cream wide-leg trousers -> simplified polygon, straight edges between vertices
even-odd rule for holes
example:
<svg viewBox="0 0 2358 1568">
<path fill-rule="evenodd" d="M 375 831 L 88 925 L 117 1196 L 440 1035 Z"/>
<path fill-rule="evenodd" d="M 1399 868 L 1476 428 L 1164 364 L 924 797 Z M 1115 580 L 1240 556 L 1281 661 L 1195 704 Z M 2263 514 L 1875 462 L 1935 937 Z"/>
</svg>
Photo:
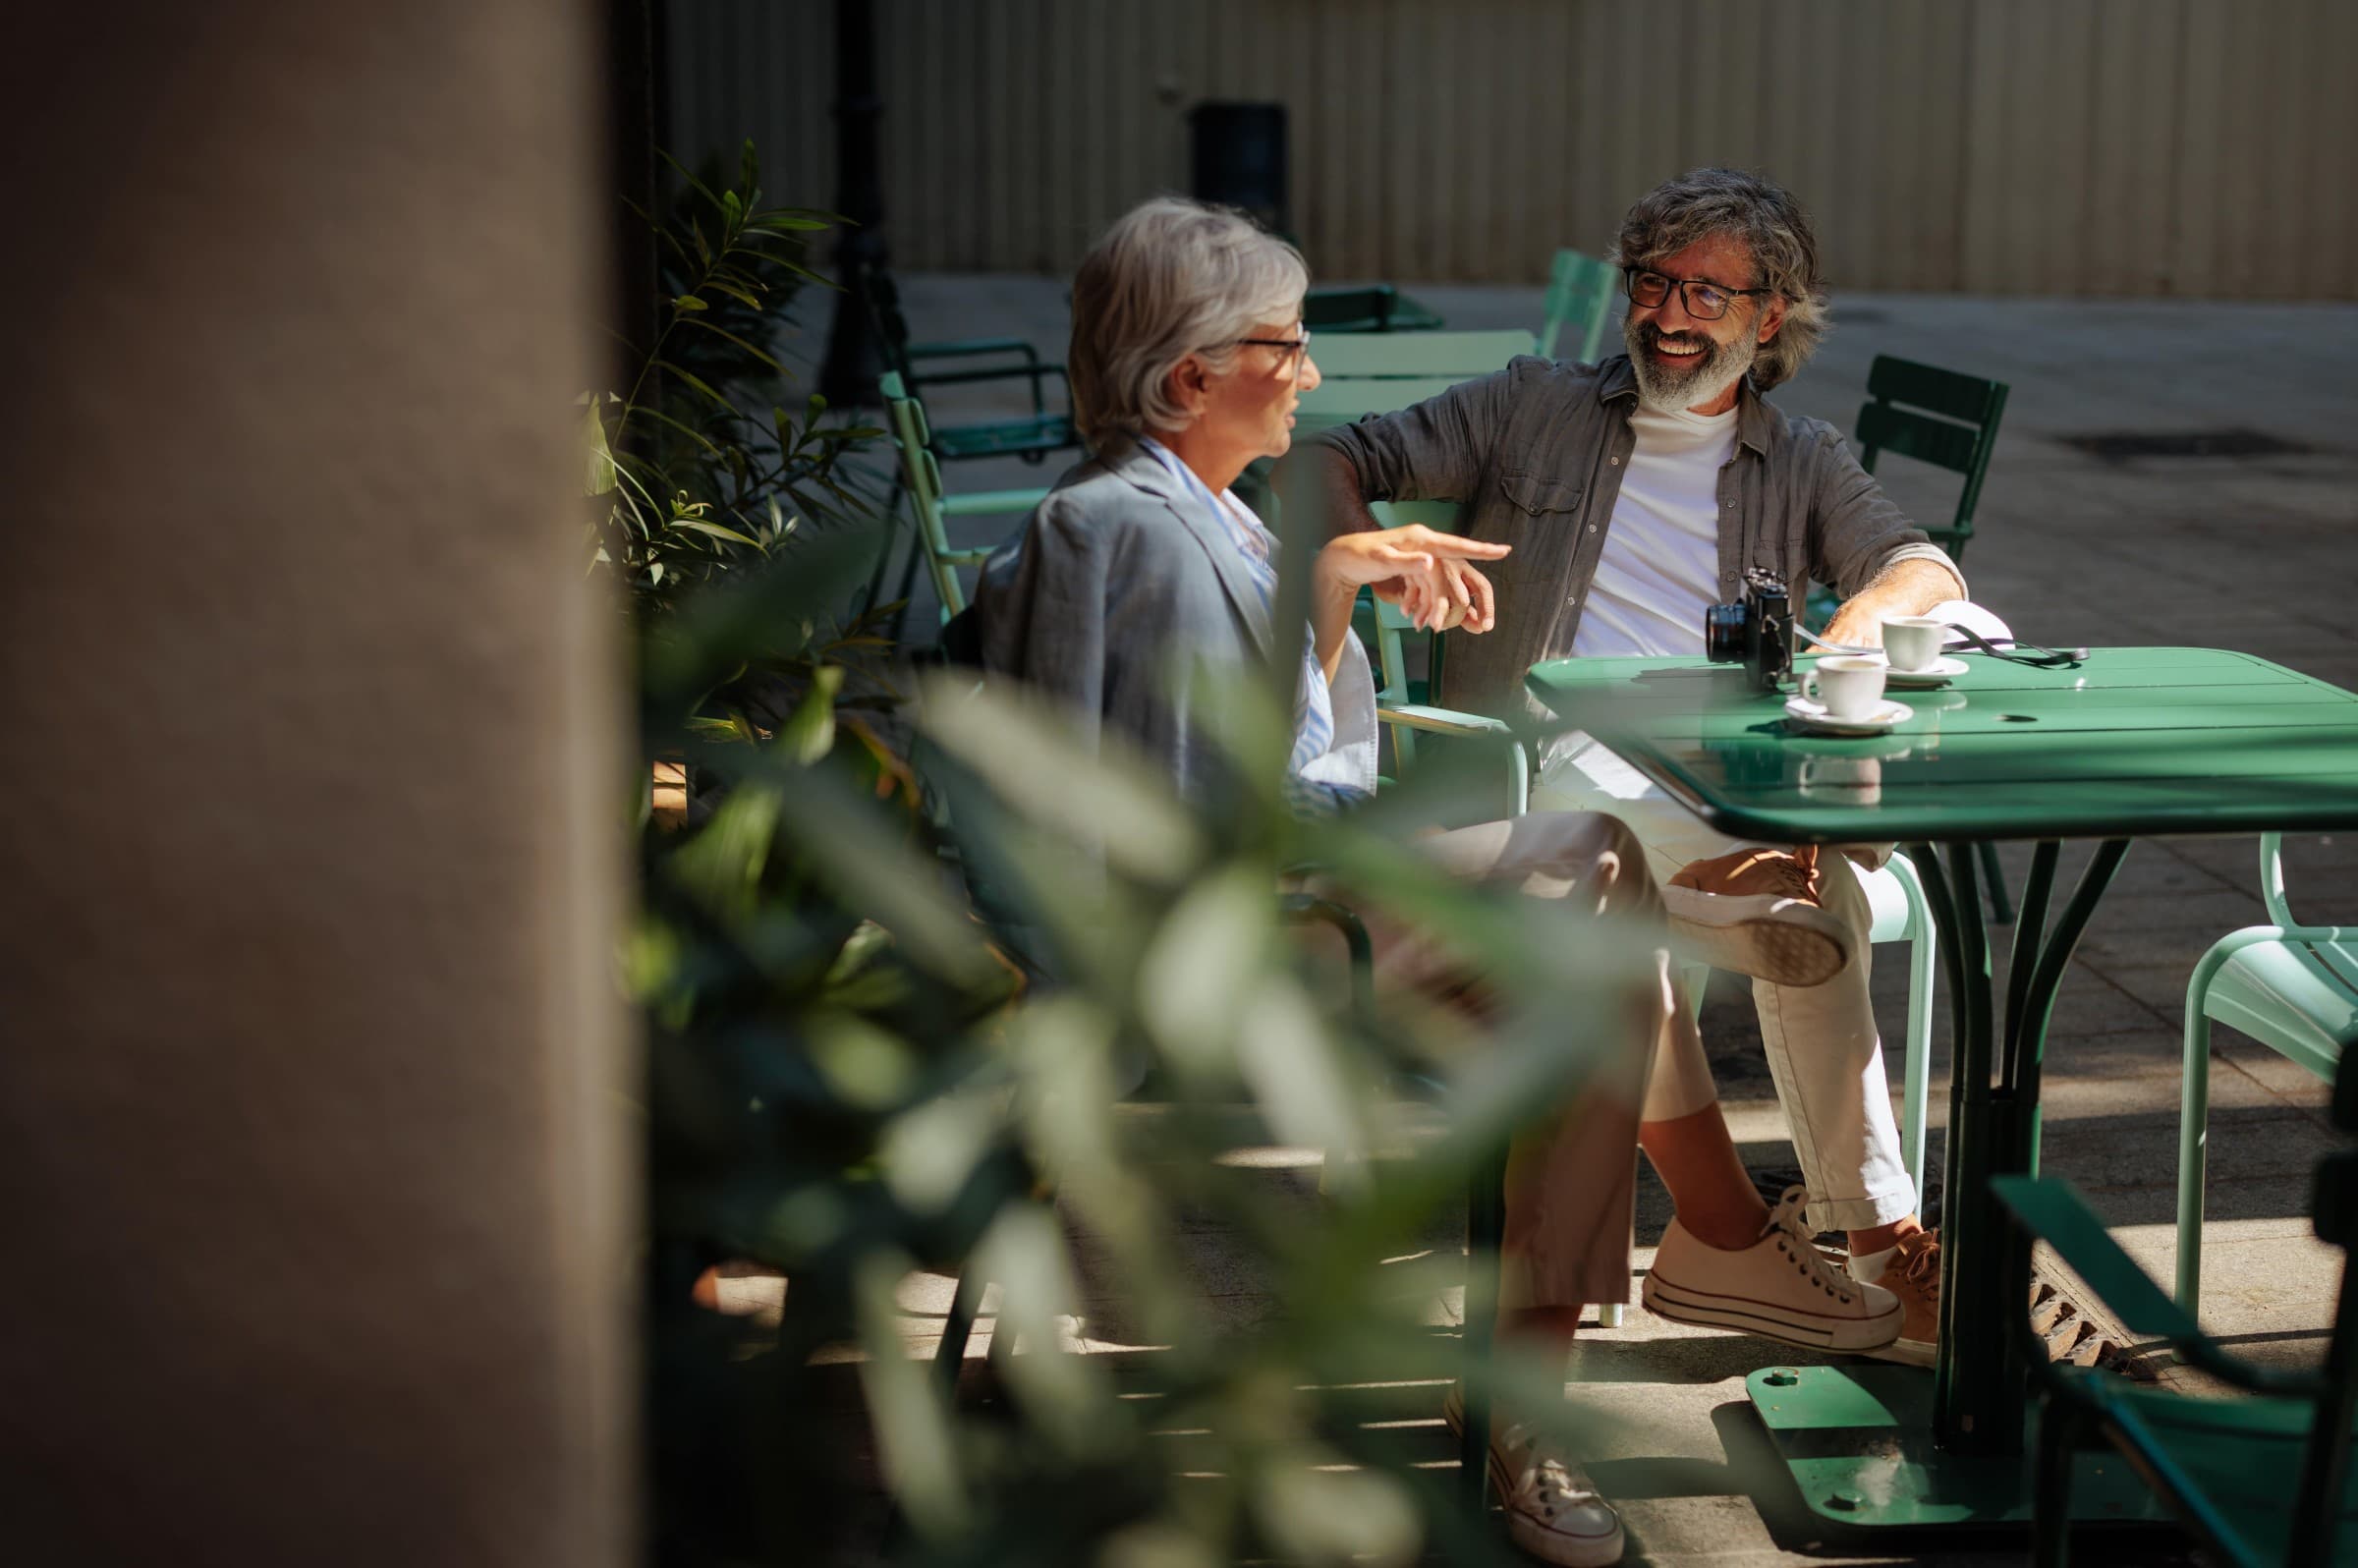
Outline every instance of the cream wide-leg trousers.
<svg viewBox="0 0 2358 1568">
<path fill-rule="evenodd" d="M 1831 980 L 1814 987 L 1785 987 L 1755 980 L 1754 994 L 1768 1060 L 1809 1192 L 1807 1222 L 1819 1230 L 1862 1229 L 1903 1218 L 1916 1210 L 1917 1196 L 1904 1164 L 1869 989 L 1872 913 L 1852 858 L 1879 868 L 1891 852 L 1887 846 L 1850 848 L 1820 857 L 1824 903 L 1853 932 L 1853 959 Z M 1749 843 L 1717 833 L 1601 745 L 1576 733 L 1555 744 L 1531 797 L 1534 810 L 1611 813 L 1636 833 L 1656 882 L 1665 881 L 1685 865 L 1728 853 Z M 1666 1039 L 1650 1079 L 1643 1114 L 1649 1122 L 1690 1114 L 1716 1098 L 1708 1067 L 1691 1033 Z"/>
</svg>

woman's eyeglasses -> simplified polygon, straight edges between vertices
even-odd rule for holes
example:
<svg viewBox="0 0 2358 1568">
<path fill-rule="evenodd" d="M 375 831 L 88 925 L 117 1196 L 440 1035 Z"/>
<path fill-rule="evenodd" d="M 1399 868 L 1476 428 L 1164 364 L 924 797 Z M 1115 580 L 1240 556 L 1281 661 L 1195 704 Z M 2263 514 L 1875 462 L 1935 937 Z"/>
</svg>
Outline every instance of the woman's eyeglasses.
<svg viewBox="0 0 2358 1568">
<path fill-rule="evenodd" d="M 1297 337 L 1284 339 L 1272 338 L 1249 338 L 1237 341 L 1233 346 L 1265 346 L 1289 351 L 1287 368 L 1288 374 L 1298 374 L 1311 339 L 1311 333 L 1307 326 L 1297 325 Z"/>
</svg>

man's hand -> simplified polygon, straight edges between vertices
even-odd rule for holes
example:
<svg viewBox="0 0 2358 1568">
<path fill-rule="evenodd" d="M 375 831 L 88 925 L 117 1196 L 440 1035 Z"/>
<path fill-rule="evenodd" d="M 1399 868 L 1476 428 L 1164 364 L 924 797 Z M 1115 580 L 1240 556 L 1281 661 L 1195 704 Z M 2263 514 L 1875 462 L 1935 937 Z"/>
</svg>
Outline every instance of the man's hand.
<svg viewBox="0 0 2358 1568">
<path fill-rule="evenodd" d="M 1447 629 L 1460 626 L 1479 634 L 1494 626 L 1494 593 L 1487 578 L 1469 562 L 1499 560 L 1511 552 L 1508 544 L 1481 542 L 1434 531 L 1420 524 L 1400 528 L 1346 534 L 1331 540 L 1320 552 L 1316 567 L 1319 583 L 1355 594 L 1358 587 L 1371 585 L 1378 597 L 1400 604 L 1418 628 Z"/>
<path fill-rule="evenodd" d="M 1881 647 L 1881 623 L 1885 618 L 1921 615 L 1938 603 L 1963 596 L 1960 579 L 1942 563 L 1924 558 L 1913 558 L 1893 564 L 1842 605 L 1825 631 L 1825 641 L 1853 647 L 1878 648 Z"/>
</svg>

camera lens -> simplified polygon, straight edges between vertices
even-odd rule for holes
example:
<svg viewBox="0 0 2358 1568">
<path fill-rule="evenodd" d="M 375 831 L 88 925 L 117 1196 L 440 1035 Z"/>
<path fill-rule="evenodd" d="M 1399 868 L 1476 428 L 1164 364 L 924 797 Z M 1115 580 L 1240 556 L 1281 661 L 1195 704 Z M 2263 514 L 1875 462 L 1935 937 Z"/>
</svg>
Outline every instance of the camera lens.
<svg viewBox="0 0 2358 1568">
<path fill-rule="evenodd" d="M 1705 631 L 1707 656 L 1712 662 L 1741 663 L 1746 653 L 1746 631 L 1752 608 L 1746 601 L 1707 606 Z"/>
</svg>

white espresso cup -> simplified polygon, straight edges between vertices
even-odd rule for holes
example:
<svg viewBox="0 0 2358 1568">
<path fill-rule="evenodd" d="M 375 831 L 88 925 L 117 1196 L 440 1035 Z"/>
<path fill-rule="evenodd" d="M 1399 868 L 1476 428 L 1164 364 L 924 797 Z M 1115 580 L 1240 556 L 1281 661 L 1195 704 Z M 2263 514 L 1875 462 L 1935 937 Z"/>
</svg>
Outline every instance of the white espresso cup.
<svg viewBox="0 0 2358 1568">
<path fill-rule="evenodd" d="M 1875 756 L 1812 756 L 1802 758 L 1799 771 L 1800 788 L 1805 795 L 1844 800 L 1856 804 L 1877 804 L 1881 796 L 1881 759 Z"/>
<path fill-rule="evenodd" d="M 1885 618 L 1881 624 L 1882 644 L 1890 669 L 1905 672 L 1918 672 L 1933 666 L 1940 659 L 1947 624 L 1936 618 L 1913 616 Z"/>
<path fill-rule="evenodd" d="M 1801 694 L 1806 700 L 1820 703 L 1834 718 L 1854 721 L 1867 719 L 1877 711 L 1882 699 L 1886 670 L 1883 659 L 1847 655 L 1824 657 L 1801 678 Z"/>
</svg>

